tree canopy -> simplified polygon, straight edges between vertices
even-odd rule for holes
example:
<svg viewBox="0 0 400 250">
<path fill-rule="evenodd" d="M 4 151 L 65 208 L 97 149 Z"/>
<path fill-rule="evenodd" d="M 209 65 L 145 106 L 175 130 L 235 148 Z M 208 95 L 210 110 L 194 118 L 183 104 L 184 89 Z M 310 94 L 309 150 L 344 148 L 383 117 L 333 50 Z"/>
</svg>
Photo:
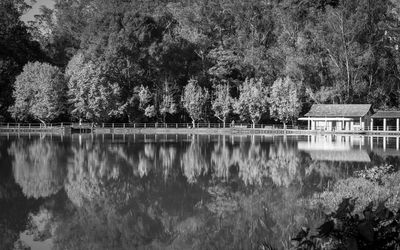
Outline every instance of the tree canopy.
<svg viewBox="0 0 400 250">
<path fill-rule="evenodd" d="M 296 85 L 290 78 L 289 76 L 284 79 L 281 78 L 275 81 L 271 88 L 270 96 L 268 101 L 270 105 L 270 116 L 284 123 L 285 124 L 291 121 L 292 122 L 297 119 L 300 113 L 301 109 L 301 84 Z"/>
<path fill-rule="evenodd" d="M 22 73 L 16 77 L 14 94 L 15 104 L 10 108 L 10 112 L 15 119 L 22 120 L 29 119 L 31 118 L 39 120 L 44 123 L 53 120 L 63 114 L 66 110 L 65 104 L 66 94 L 66 90 L 64 80 L 64 76 L 58 68 L 49 64 L 36 62 L 37 63 L 29 63 L 25 65 Z"/>
<path fill-rule="evenodd" d="M 209 98 L 209 94 L 206 90 L 199 86 L 197 80 L 191 79 L 185 87 L 182 99 L 182 103 L 187 112 L 192 120 L 193 126 L 195 128 L 195 122 L 205 117 L 205 108 Z"/>
<path fill-rule="evenodd" d="M 13 103 L 12 93 L 15 80 L 17 75 L 21 74 L 24 65 L 30 61 L 45 60 L 46 58 L 40 47 L 39 43 L 33 40 L 26 26 L 19 18 L 31 7 L 22 0 L 5 0 L 0 2 L 0 120 L 10 118 L 9 108 Z"/>
<path fill-rule="evenodd" d="M 268 110 L 268 89 L 264 84 L 262 78 L 257 79 L 251 78 L 244 81 L 240 87 L 240 95 L 238 99 L 235 104 L 235 111 L 244 121 L 248 120 L 252 122 L 254 128 L 255 125 L 262 117 Z"/>
<path fill-rule="evenodd" d="M 28 61 L 46 61 L 65 70 L 79 55 L 84 58 L 85 65 L 94 64 L 102 84 L 93 86 L 102 86 L 106 89 L 99 100 L 111 93 L 110 87 L 118 91 L 118 112 L 108 118 L 132 122 L 142 120 L 165 121 L 167 116 L 177 122 L 186 120 L 185 109 L 179 103 L 189 79 L 197 79 L 199 85 L 215 96 L 213 86 L 215 82 L 228 84 L 233 98 L 240 98 L 240 85 L 247 79 L 264 79 L 262 85 L 270 88 L 276 80 L 287 76 L 295 82 L 302 82 L 309 98 L 299 100 L 307 107 L 314 103 L 371 103 L 375 109 L 395 109 L 400 107 L 400 59 L 399 46 L 400 14 L 398 1 L 386 0 L 378 2 L 363 0 L 341 0 L 316 2 L 310 0 L 292 1 L 288 0 L 254 1 L 227 0 L 163 1 L 119 0 L 55 1 L 54 9 L 42 8 L 42 12 L 27 26 L 18 19 L 27 7 L 21 0 L 6 0 L 1 3 L 4 11 L 0 21 L 1 38 L 0 79 L 0 115 L 7 120 L 9 116 L 8 109 L 13 103 L 11 92 L 16 77 Z M 147 110 L 139 108 L 138 96 L 140 85 L 148 88 L 152 95 L 151 104 Z M 210 106 L 204 119 L 218 121 Z M 87 118 L 100 120 L 104 119 L 103 111 L 97 111 L 97 115 L 90 114 Z M 75 109 L 71 109 L 71 119 L 77 119 Z M 174 86 L 172 95 L 166 93 L 170 86 Z"/>
</svg>

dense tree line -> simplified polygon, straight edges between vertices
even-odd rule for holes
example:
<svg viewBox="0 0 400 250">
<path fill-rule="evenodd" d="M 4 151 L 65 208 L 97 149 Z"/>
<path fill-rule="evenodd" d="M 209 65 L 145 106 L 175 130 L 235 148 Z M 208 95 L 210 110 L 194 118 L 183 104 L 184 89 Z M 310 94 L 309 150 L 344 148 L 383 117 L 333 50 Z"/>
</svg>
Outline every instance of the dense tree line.
<svg viewBox="0 0 400 250">
<path fill-rule="evenodd" d="M 247 1 L 233 0 L 155 1 L 125 0 L 108 1 L 104 0 L 56 0 L 54 9 L 42 8 L 42 13 L 26 26 L 19 18 L 27 7 L 21 0 L 7 0 L 1 2 L 0 35 L 0 85 L 0 115 L 5 119 L 53 121 L 59 119 L 136 122 L 221 121 L 241 120 L 256 123 L 262 120 L 275 119 L 284 123 L 292 122 L 313 103 L 372 103 L 375 109 L 398 109 L 400 105 L 400 55 L 399 51 L 400 5 L 396 0 L 328 0 L 324 1 L 302 0 L 259 0 Z M 34 107 L 30 102 L 39 98 L 38 91 L 46 109 Z M 33 64 L 36 68 L 33 72 L 28 70 Z"/>
</svg>

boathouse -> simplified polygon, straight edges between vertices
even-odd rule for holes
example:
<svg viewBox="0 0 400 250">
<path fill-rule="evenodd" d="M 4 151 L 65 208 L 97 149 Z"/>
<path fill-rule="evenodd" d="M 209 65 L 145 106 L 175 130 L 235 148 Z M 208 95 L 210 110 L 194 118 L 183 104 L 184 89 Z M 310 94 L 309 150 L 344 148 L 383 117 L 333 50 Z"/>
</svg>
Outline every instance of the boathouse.
<svg viewBox="0 0 400 250">
<path fill-rule="evenodd" d="M 367 130 L 370 124 L 373 111 L 370 104 L 314 104 L 311 108 L 309 112 L 303 118 L 299 118 L 299 120 L 307 121 L 308 125 L 308 130 L 340 131 L 358 131 Z"/>
<path fill-rule="evenodd" d="M 371 124 L 370 126 L 371 130 L 376 131 L 382 130 L 383 131 L 395 131 L 399 132 L 400 130 L 400 111 L 377 111 L 376 113 L 372 115 L 371 120 Z M 377 123 L 373 121 L 383 121 L 383 124 L 380 126 L 376 126 Z M 394 120 L 396 125 L 394 127 Z"/>
</svg>

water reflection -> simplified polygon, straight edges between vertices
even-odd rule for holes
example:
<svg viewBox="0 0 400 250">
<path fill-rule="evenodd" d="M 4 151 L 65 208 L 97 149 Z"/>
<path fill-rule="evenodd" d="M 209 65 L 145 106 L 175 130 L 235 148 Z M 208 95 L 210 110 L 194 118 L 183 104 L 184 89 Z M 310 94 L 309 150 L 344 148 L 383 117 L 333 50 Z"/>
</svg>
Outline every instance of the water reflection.
<svg viewBox="0 0 400 250">
<path fill-rule="evenodd" d="M 319 215 L 312 212 L 302 203 L 303 199 L 323 190 L 329 185 L 342 178 L 350 176 L 356 170 L 384 162 L 398 163 L 398 150 L 391 144 L 396 142 L 395 138 L 385 139 L 386 147 L 380 140 L 363 137 L 344 137 L 321 136 L 287 137 L 177 135 L 74 135 L 70 137 L 20 137 L 0 138 L 2 143 L 0 160 L 5 167 L 12 168 L 12 175 L 26 197 L 41 198 L 37 200 L 41 205 L 39 210 L 32 209 L 26 219 L 36 231 L 38 241 L 51 240 L 53 249 L 127 249 L 138 248 L 155 249 L 254 248 L 259 240 L 265 240 L 279 248 L 286 248 L 290 237 L 301 225 L 317 223 Z"/>
<path fill-rule="evenodd" d="M 32 197 L 36 198 L 43 197 L 47 197 L 58 192 L 63 187 L 64 183 L 66 162 L 67 156 L 61 145 L 49 138 L 43 138 L 34 140 L 30 140 L 26 138 L 22 138 L 17 141 L 13 141 L 9 149 L 9 153 L 13 158 L 12 164 L 15 181 L 22 187 L 24 194 L 28 197 Z"/>
<path fill-rule="evenodd" d="M 364 137 L 348 136 L 341 135 L 337 136 L 331 135 L 321 136 L 311 135 L 307 137 L 307 141 L 299 141 L 298 146 L 299 150 L 305 151 L 310 154 L 310 155 L 313 160 L 326 161 L 355 162 L 370 162 L 371 160 L 366 150 L 367 149 L 363 149 L 364 143 Z"/>
</svg>

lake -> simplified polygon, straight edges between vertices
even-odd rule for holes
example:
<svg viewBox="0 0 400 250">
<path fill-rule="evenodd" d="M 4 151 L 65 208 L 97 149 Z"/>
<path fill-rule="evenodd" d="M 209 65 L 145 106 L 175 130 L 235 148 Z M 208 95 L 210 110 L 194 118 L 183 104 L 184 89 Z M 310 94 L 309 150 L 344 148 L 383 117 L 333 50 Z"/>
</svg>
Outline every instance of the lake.
<svg viewBox="0 0 400 250">
<path fill-rule="evenodd" d="M 400 153 L 398 137 L 337 136 L 333 135 L 293 136 L 191 135 L 74 135 L 70 136 L 50 135 L 22 135 L 2 134 L 0 138 L 0 249 L 106 249 L 256 249 L 263 241 L 278 249 L 284 249 L 290 247 L 290 238 L 304 225 L 311 226 L 319 224 L 323 218 L 322 212 L 309 206 L 307 200 L 328 189 L 339 180 L 353 176 L 355 171 L 390 163 L 398 170 Z"/>
</svg>

